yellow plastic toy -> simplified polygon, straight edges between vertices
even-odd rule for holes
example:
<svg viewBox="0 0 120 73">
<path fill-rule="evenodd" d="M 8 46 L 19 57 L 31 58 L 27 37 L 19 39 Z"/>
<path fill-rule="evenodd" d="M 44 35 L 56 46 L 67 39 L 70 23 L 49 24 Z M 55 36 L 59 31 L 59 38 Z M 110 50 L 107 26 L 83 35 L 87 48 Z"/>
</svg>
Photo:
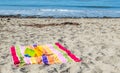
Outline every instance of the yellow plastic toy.
<svg viewBox="0 0 120 73">
<path fill-rule="evenodd" d="M 43 55 L 43 50 L 42 46 L 41 46 L 38 45 L 34 47 L 34 50 L 37 56 L 38 57 Z"/>
</svg>

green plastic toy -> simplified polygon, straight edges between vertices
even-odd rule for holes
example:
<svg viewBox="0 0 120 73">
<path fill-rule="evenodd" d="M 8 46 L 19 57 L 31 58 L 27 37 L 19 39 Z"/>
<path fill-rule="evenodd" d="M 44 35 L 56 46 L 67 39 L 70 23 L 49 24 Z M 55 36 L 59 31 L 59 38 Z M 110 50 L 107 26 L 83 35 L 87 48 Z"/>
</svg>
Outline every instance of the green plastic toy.
<svg viewBox="0 0 120 73">
<path fill-rule="evenodd" d="M 35 55 L 35 51 L 31 49 L 27 48 L 26 47 L 24 54 L 26 55 L 24 56 L 34 57 Z"/>
</svg>

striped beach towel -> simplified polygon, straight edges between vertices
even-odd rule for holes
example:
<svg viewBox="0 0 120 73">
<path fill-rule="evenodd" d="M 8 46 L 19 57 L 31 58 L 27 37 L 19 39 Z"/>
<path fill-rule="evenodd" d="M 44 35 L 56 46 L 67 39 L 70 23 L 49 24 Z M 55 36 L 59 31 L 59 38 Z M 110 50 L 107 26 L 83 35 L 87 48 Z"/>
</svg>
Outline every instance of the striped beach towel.
<svg viewBox="0 0 120 73">
<path fill-rule="evenodd" d="M 14 65 L 20 66 L 32 64 L 43 64 L 47 65 L 52 64 L 62 63 L 73 62 L 80 62 L 81 60 L 81 59 L 77 57 L 73 54 L 72 55 L 71 51 L 62 46 L 60 43 L 57 43 L 53 44 L 41 45 L 35 44 L 31 46 L 11 46 L 10 51 L 11 51 L 12 59 L 14 63 Z"/>
</svg>

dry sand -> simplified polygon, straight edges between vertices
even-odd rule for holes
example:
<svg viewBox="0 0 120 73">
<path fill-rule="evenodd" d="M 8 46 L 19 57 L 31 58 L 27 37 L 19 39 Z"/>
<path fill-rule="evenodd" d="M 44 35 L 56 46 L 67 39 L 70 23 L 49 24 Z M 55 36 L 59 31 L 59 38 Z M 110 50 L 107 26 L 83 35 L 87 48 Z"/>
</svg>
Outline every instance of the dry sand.
<svg viewBox="0 0 120 73">
<path fill-rule="evenodd" d="M 0 73 L 120 73 L 120 19 L 115 18 L 111 19 L 85 19 L 77 19 L 63 18 L 59 19 L 43 18 L 37 19 L 39 18 L 0 18 Z M 13 62 L 12 62 L 10 53 L 9 48 L 12 45 L 18 44 L 25 45 L 30 45 L 34 43 L 46 44 L 50 43 L 51 44 L 56 42 L 59 42 L 67 48 L 69 49 L 76 55 L 80 58 L 82 58 L 83 62 L 79 63 L 75 63 L 57 64 L 48 66 L 42 65 L 32 65 L 16 68 L 13 66 Z"/>
</svg>

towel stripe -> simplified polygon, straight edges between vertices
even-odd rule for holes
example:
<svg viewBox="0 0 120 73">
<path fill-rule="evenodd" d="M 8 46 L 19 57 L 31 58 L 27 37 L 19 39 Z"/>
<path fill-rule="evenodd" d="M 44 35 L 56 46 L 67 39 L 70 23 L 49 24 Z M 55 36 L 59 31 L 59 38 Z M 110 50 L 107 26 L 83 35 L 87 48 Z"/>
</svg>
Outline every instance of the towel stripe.
<svg viewBox="0 0 120 73">
<path fill-rule="evenodd" d="M 60 52 L 55 49 L 54 48 L 51 44 L 46 45 L 52 50 L 50 51 L 54 51 L 52 52 L 57 55 L 62 62 L 65 63 L 67 62 L 66 58 L 60 53 L 62 52 Z"/>
<path fill-rule="evenodd" d="M 51 56 L 47 56 L 49 63 L 50 64 L 55 64 L 55 60 L 53 55 L 49 55 Z"/>
<path fill-rule="evenodd" d="M 38 64 L 37 59 L 36 57 L 32 57 L 30 58 L 31 64 Z"/>
<path fill-rule="evenodd" d="M 45 45 L 42 45 L 42 47 L 46 52 L 46 54 L 51 55 L 53 54 L 53 51 L 49 50 L 51 49 Z"/>
<path fill-rule="evenodd" d="M 12 46 L 11 49 L 12 58 L 14 62 L 15 65 L 19 64 L 20 62 L 18 58 L 16 53 L 15 48 L 16 47 Z"/>
<path fill-rule="evenodd" d="M 65 51 L 62 50 L 58 48 L 59 47 L 54 44 L 53 46 L 56 50 L 60 51 L 63 55 L 68 61 L 68 62 L 72 62 L 73 60 L 74 59 L 70 59 L 72 58 L 68 56 Z"/>
<path fill-rule="evenodd" d="M 36 59 L 38 63 L 39 64 L 43 64 L 41 55 L 40 57 L 36 57 L 38 58 Z"/>
<path fill-rule="evenodd" d="M 79 62 L 82 61 L 78 58 L 68 50 L 59 43 L 55 43 L 55 45 L 56 45 L 61 49 L 67 53 L 72 59 L 74 59 L 75 62 Z"/>
<path fill-rule="evenodd" d="M 16 48 L 17 54 L 19 58 L 20 62 L 20 65 L 24 65 L 25 63 L 22 55 L 20 50 L 19 46 L 14 47 Z"/>
<path fill-rule="evenodd" d="M 20 46 L 20 50 L 24 60 L 26 64 L 30 64 L 30 58 L 26 57 L 24 57 L 24 52 L 26 48 L 24 47 L 26 46 Z"/>
</svg>

